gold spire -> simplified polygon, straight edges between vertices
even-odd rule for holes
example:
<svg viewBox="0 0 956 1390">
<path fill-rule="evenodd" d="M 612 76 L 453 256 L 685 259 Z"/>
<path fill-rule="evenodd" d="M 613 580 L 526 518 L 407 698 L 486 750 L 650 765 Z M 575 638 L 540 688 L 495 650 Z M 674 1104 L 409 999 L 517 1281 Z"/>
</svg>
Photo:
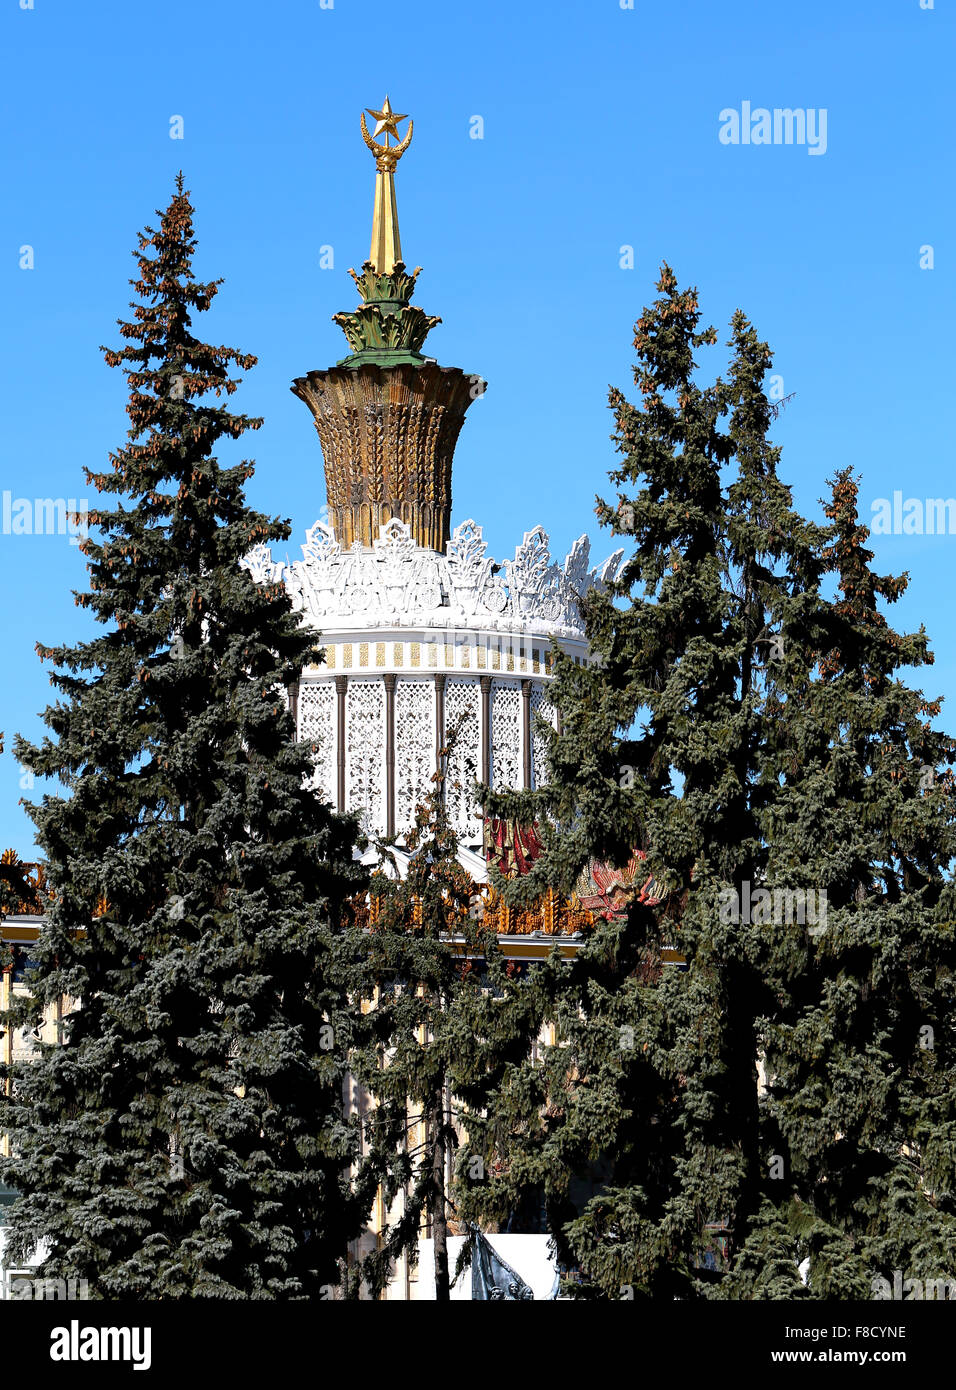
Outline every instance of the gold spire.
<svg viewBox="0 0 956 1390">
<path fill-rule="evenodd" d="M 407 115 L 394 113 L 387 94 L 382 109 L 366 108 L 376 122 L 374 136 L 384 133 L 385 143 L 381 144 L 369 134 L 364 111 L 361 116 L 361 129 L 366 144 L 376 158 L 376 178 L 370 262 L 379 274 L 389 274 L 402 259 L 394 181 L 395 167 L 411 142 L 414 123 L 410 121 L 406 137 L 393 147 L 388 144 L 390 134 L 399 140 L 398 124 L 407 119 Z"/>
</svg>

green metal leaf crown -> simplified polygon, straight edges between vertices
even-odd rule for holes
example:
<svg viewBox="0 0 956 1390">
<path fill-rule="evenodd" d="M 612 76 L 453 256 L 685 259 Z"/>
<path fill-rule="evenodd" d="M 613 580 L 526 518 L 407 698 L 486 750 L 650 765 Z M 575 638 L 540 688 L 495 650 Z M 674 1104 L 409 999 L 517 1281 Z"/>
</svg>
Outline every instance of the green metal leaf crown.
<svg viewBox="0 0 956 1390">
<path fill-rule="evenodd" d="M 402 262 L 397 262 L 390 272 L 379 273 L 370 261 L 365 261 L 360 276 L 349 270 L 364 301 L 356 310 L 334 314 L 333 319 L 343 330 L 353 351 L 349 356 L 338 362 L 338 366 L 355 366 L 367 361 L 386 366 L 408 363 L 420 364 L 427 360 L 420 350 L 429 331 L 442 320 L 410 304 L 420 266 L 410 275 Z"/>
</svg>

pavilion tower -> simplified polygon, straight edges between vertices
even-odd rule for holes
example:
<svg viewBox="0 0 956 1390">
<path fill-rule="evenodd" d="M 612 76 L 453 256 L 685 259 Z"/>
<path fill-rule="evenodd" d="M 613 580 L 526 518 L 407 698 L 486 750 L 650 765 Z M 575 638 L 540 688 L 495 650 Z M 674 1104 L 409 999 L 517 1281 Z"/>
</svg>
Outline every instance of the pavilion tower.
<svg viewBox="0 0 956 1390">
<path fill-rule="evenodd" d="M 418 271 L 408 275 L 403 264 L 395 189 L 396 166 L 410 145 L 413 125 L 398 143 L 398 127 L 407 117 L 392 111 L 387 97 L 370 135 L 363 114 L 360 131 L 376 162 L 371 256 L 354 279 L 362 301 L 354 310 L 333 315 L 352 351 L 333 367 L 296 378 L 292 389 L 312 411 L 324 456 L 330 522 L 311 526 L 299 562 L 279 564 L 262 544 L 244 562 L 259 580 L 286 583 L 296 607 L 321 636 L 324 662 L 304 671 L 292 695 L 299 737 L 312 743 L 316 787 L 339 810 L 359 811 L 370 833 L 393 838 L 412 825 L 416 806 L 428 792 L 446 729 L 455 726 L 458 733 L 445 793 L 468 868 L 483 879 L 482 819 L 470 792 L 476 780 L 502 787 L 533 787 L 546 776 L 535 716 L 550 717 L 551 641 L 581 661 L 588 655 L 578 607 L 580 595 L 615 571 L 620 551 L 596 573 L 588 570 L 588 540 L 581 536 L 561 566 L 551 560 L 547 535 L 539 525 L 526 533 L 512 560 L 495 563 L 473 519 L 451 527 L 453 453 L 468 405 L 483 392 L 484 382 L 423 355 L 425 337 L 438 320 L 411 303 Z"/>
</svg>

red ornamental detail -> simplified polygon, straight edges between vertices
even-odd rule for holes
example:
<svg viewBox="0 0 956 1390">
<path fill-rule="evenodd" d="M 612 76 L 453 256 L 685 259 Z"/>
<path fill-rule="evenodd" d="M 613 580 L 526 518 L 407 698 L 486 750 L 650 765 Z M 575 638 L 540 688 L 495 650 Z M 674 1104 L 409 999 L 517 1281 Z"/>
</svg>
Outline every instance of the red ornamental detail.
<svg viewBox="0 0 956 1390">
<path fill-rule="evenodd" d="M 581 907 L 606 920 L 623 915 L 629 903 L 634 901 L 653 906 L 660 902 L 653 876 L 646 875 L 646 853 L 636 849 L 624 869 L 619 869 L 597 860 L 590 860 L 587 867 L 580 876 L 576 888 Z"/>
<path fill-rule="evenodd" d="M 535 826 L 521 826 L 513 820 L 493 817 L 484 820 L 483 845 L 486 861 L 494 864 L 502 875 L 509 878 L 514 878 L 527 873 L 533 862 L 542 854 L 543 846 L 537 835 Z"/>
</svg>

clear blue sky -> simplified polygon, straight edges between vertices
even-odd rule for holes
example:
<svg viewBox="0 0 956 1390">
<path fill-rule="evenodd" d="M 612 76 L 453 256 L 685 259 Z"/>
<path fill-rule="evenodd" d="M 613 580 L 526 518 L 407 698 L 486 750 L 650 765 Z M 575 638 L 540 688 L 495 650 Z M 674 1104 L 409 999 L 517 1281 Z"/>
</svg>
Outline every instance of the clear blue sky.
<svg viewBox="0 0 956 1390">
<path fill-rule="evenodd" d="M 599 559 L 614 547 L 596 526 L 591 507 L 612 463 L 607 384 L 631 385 L 632 329 L 664 259 L 700 291 L 703 313 L 722 330 L 740 305 L 772 345 L 790 402 L 775 431 L 799 505 L 814 513 L 826 476 L 849 462 L 864 472 L 862 497 L 953 495 L 953 70 L 956 30 L 951 0 L 923 10 L 918 0 L 636 0 L 629 11 L 616 0 L 404 0 L 272 0 L 34 0 L 4 1 L 0 29 L 5 141 L 0 246 L 2 437 L 0 488 L 16 496 L 84 496 L 81 467 L 99 468 L 126 434 L 124 379 L 104 365 L 97 345 L 117 342 L 115 318 L 126 314 L 135 233 L 168 199 L 181 166 L 196 207 L 199 275 L 227 281 L 201 332 L 259 356 L 236 401 L 266 424 L 245 442 L 257 461 L 252 501 L 292 520 L 291 557 L 324 503 L 321 456 L 309 412 L 288 391 L 292 377 L 330 365 L 348 349 L 330 314 L 357 302 L 346 269 L 368 255 L 374 165 L 358 134 L 359 111 L 385 98 L 415 118 L 415 139 L 398 172 L 399 211 L 406 262 L 423 265 L 417 302 L 445 320 L 428 339 L 432 354 L 488 379 L 488 394 L 469 411 L 456 458 L 454 521 L 475 516 L 499 559 L 540 521 L 560 554 L 586 529 Z M 82 558 L 63 536 L 0 535 L 4 661 L 0 721 L 8 745 L 0 763 L 0 841 L 29 858 L 33 842 L 9 740 L 15 729 L 34 736 L 51 691 L 33 644 L 77 639 L 86 623 L 70 592 L 85 585 Z M 885 536 L 876 547 L 881 566 L 913 575 L 895 621 L 929 628 L 938 664 L 922 674 L 926 690 L 956 697 L 956 648 L 951 577 L 956 537 Z M 796 146 L 722 145 L 719 112 L 750 106 L 827 110 L 827 153 Z M 334 247 L 335 270 L 319 269 L 321 246 Z M 620 269 L 620 246 L 634 246 L 634 269 Z M 923 245 L 934 247 L 935 269 L 919 269 Z M 34 270 L 19 268 L 23 245 L 33 246 Z M 184 119 L 184 139 L 169 139 L 171 117 Z M 473 116 L 483 117 L 484 139 L 469 138 Z M 947 704 L 942 722 L 956 729 L 956 704 Z"/>
</svg>

